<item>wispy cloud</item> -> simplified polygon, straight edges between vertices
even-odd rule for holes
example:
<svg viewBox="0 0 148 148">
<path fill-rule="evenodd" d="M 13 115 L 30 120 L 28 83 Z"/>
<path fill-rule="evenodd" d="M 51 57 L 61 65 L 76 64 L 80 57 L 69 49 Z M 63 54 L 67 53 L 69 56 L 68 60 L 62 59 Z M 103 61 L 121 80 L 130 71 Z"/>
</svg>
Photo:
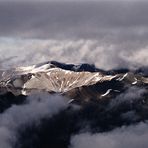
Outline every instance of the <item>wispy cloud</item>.
<svg viewBox="0 0 148 148">
<path fill-rule="evenodd" d="M 130 49 L 129 50 L 126 43 L 122 45 L 114 44 L 109 44 L 104 41 L 92 40 L 81 39 L 77 40 L 52 40 L 30 39 L 22 39 L 14 38 L 16 39 L 5 38 L 1 38 L 0 41 L 0 55 L 1 67 L 4 68 L 26 65 L 36 64 L 40 62 L 43 62 L 49 60 L 55 60 L 63 62 L 74 63 L 81 63 L 83 62 L 94 63 L 97 67 L 105 69 L 119 68 L 124 67 L 133 68 L 137 68 L 143 66 L 147 66 L 148 64 L 148 53 L 147 55 L 148 46 L 141 45 L 141 47 L 134 47 L 136 46 L 132 43 L 128 45 L 132 48 Z M 8 59 L 10 60 L 5 60 Z"/>
<path fill-rule="evenodd" d="M 133 103 L 135 100 L 139 100 L 143 98 L 143 96 L 147 91 L 146 89 L 142 88 L 134 87 L 130 87 L 129 89 L 122 93 L 111 101 L 109 105 L 108 109 L 117 107 L 118 106 L 127 102 L 129 103 Z"/>
</svg>

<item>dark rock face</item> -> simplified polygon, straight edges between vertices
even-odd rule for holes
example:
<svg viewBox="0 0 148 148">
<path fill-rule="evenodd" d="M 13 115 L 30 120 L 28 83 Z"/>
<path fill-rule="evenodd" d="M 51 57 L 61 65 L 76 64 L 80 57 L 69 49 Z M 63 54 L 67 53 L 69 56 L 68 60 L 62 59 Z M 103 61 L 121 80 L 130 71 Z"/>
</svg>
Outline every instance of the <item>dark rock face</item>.
<svg viewBox="0 0 148 148">
<path fill-rule="evenodd" d="M 52 64 L 57 67 L 60 68 L 67 70 L 69 70 L 77 72 L 87 71 L 90 72 L 95 72 L 99 70 L 99 69 L 96 68 L 95 65 L 86 64 L 88 63 L 78 65 L 70 64 L 61 63 L 56 61 L 51 61 L 51 65 Z"/>
<path fill-rule="evenodd" d="M 0 113 L 2 113 L 7 109 L 11 107 L 13 105 L 17 105 L 22 104 L 25 100 L 26 96 L 21 95 L 17 96 L 16 96 L 10 92 L 7 92 L 7 93 L 0 95 Z"/>
<path fill-rule="evenodd" d="M 51 117 L 45 117 L 41 119 L 39 124 L 31 123 L 25 125 L 17 128 L 17 140 L 13 143 L 13 147 L 18 148 L 68 148 L 70 145 L 70 140 L 73 135 L 83 132 L 83 130 L 88 131 L 92 133 L 98 133 L 110 131 L 116 128 L 121 126 L 126 125 L 126 126 L 139 123 L 139 122 L 148 120 L 148 84 L 147 71 L 142 69 L 131 71 L 127 69 L 123 69 L 107 71 L 102 70 L 98 69 L 93 65 L 86 64 L 78 65 L 60 63 L 55 61 L 50 61 L 52 62 L 48 62 L 36 65 L 34 68 L 39 68 L 45 65 L 47 68 L 39 72 L 30 71 L 26 73 L 22 72 L 9 79 L 10 80 L 6 82 L 10 82 L 14 85 L 16 84 L 18 85 L 23 84 L 23 87 L 26 86 L 26 82 L 31 81 L 31 76 L 35 77 L 35 76 L 43 73 L 45 74 L 52 70 L 57 69 L 68 70 L 61 74 L 58 70 L 54 73 L 52 79 L 54 88 L 59 88 L 54 86 L 59 82 L 60 86 L 69 83 L 69 85 L 74 83 L 78 84 L 81 80 L 82 83 L 89 79 L 91 79 L 84 85 L 77 85 L 66 91 L 55 91 L 41 90 L 48 92 L 49 96 L 57 93 L 69 99 L 68 100 L 67 104 L 69 104 L 66 109 L 64 109 Z M 27 95 L 16 95 L 12 93 L 15 89 L 19 89 L 21 93 L 22 92 L 21 88 L 13 87 L 13 89 L 8 88 L 3 86 L 5 78 L 1 83 L 0 108 L 0 113 L 3 114 L 7 110 L 13 105 L 20 105 L 24 104 L 27 97 Z M 58 78 L 58 81 L 54 82 L 53 78 Z M 82 75 L 76 72 L 85 72 Z M 48 76 L 48 78 L 51 77 L 51 72 Z M 75 77 L 79 77 L 79 79 L 75 79 Z M 25 76 L 25 82 L 23 81 Z M 40 84 L 43 81 L 39 81 Z M 35 85 L 37 83 L 31 83 Z M 71 75 L 70 78 L 66 79 Z M 79 75 L 74 75 L 77 73 Z M 74 74 L 70 72 L 74 72 Z M 87 77 L 88 73 L 89 77 Z M 87 79 L 83 79 L 86 77 Z M 71 83 L 68 81 L 72 81 Z"/>
</svg>

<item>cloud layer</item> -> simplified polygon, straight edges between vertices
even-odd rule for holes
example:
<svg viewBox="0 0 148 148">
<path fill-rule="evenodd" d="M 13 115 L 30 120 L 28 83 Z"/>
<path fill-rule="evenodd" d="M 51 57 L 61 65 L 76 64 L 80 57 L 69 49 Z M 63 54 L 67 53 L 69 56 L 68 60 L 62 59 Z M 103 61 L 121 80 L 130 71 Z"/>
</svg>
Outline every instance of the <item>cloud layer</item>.
<svg viewBox="0 0 148 148">
<path fill-rule="evenodd" d="M 91 148 L 89 147 L 98 148 L 126 148 L 147 148 L 148 146 L 147 135 L 148 137 L 148 124 L 146 123 L 140 123 L 138 124 L 133 126 L 125 127 L 125 126 L 107 133 L 93 134 L 87 133 L 83 133 L 72 137 L 71 142 L 71 147 L 69 148 Z"/>
<path fill-rule="evenodd" d="M 93 133 L 87 132 L 85 129 L 82 133 L 72 136 L 71 139 L 71 144 L 70 148 L 91 148 L 89 147 L 98 148 L 126 148 L 147 148 L 148 146 L 147 135 L 148 137 L 148 125 L 147 121 L 143 122 L 140 122 L 140 123 L 128 126 L 124 126 L 116 128 L 114 130 L 107 132 L 101 132 L 101 133 L 94 131 L 97 133 Z M 108 104 L 110 105 L 105 108 L 111 112 L 111 107 L 114 111 L 116 108 L 116 112 L 120 112 L 121 107 L 125 106 L 128 104 L 132 104 L 133 101 L 140 99 L 142 99 L 142 97 L 146 91 L 146 90 L 135 87 L 131 87 L 126 91 L 115 98 Z M 121 118 L 126 119 L 127 119 L 132 122 L 136 121 L 139 118 L 137 113 L 136 113 L 134 109 L 132 110 L 121 114 Z"/>
<path fill-rule="evenodd" d="M 120 67 L 131 67 L 129 68 L 147 66 L 148 62 L 148 46 L 147 42 L 148 38 L 148 30 L 147 32 L 148 25 L 147 16 L 148 12 L 147 5 L 148 7 L 148 2 L 132 2 L 128 1 L 124 2 L 112 2 L 114 1 L 106 2 L 87 2 L 83 3 L 79 2 L 35 2 L 0 2 L 0 17 L 1 21 L 0 26 L 0 63 L 1 67 L 10 66 L 29 65 L 33 63 L 37 63 L 49 60 L 57 60 L 62 62 L 75 63 L 85 62 L 94 63 L 100 68 L 108 69 Z"/>
<path fill-rule="evenodd" d="M 65 99 L 59 96 L 49 96 L 49 94 L 43 93 L 45 94 L 41 93 L 39 94 L 33 95 L 27 98 L 26 104 L 20 105 L 14 105 L 3 113 L 1 114 L 0 115 L 0 139 L 1 147 L 6 148 L 12 148 L 17 139 L 17 132 L 18 128 L 24 128 L 29 125 L 34 124 L 37 126 L 40 124 L 40 120 L 43 118 L 49 118 L 53 115 L 57 113 L 61 110 L 65 108 L 66 108 L 67 104 Z"/>
<path fill-rule="evenodd" d="M 103 41 L 93 40 L 80 39 L 78 40 L 56 40 L 24 39 L 20 39 L 14 38 L 16 39 L 6 38 L 0 38 L 0 52 L 3 54 L 0 54 L 0 64 L 1 68 L 5 68 L 19 66 L 23 66 L 28 65 L 35 64 L 49 60 L 55 60 L 63 62 L 72 63 L 80 63 L 85 62 L 90 63 L 94 63 L 97 67 L 105 69 L 120 68 L 126 68 L 124 67 L 133 68 L 137 68 L 143 66 L 147 66 L 148 64 L 148 53 L 147 55 L 148 46 L 135 47 L 137 46 L 129 42 L 129 46 L 131 46 L 131 49 L 128 49 L 127 44 L 120 45 L 116 44 L 109 44 Z"/>
<path fill-rule="evenodd" d="M 147 11 L 148 2 L 141 2 L 119 1 L 121 2 L 114 1 L 106 2 L 100 1 L 102 2 L 87 2 L 83 3 L 79 2 L 45 2 L 11 2 L 0 2 L 0 16 L 1 20 L 0 29 L 0 35 L 2 36 L 38 38 L 85 38 L 93 38 L 110 40 L 118 42 L 119 41 L 129 41 L 129 40 L 138 42 L 139 41 L 143 42 L 148 37 L 148 33 L 147 29 L 148 25 L 147 17 L 148 9 Z"/>
</svg>

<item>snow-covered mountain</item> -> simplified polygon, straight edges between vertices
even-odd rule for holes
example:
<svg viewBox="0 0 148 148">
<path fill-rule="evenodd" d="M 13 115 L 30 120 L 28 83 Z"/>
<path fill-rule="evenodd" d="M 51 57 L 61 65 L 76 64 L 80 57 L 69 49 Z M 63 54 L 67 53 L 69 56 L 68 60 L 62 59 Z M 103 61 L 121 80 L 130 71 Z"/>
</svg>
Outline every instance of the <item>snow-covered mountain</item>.
<svg viewBox="0 0 148 148">
<path fill-rule="evenodd" d="M 97 89 L 97 85 L 100 85 L 106 83 L 116 83 L 122 85 L 122 84 L 134 86 L 144 85 L 148 84 L 148 78 L 138 73 L 133 72 L 128 70 L 124 70 L 127 72 L 121 71 L 110 71 L 106 72 L 102 70 L 98 69 L 93 65 L 86 64 L 76 65 L 59 63 L 54 61 L 50 61 L 52 62 L 47 62 L 36 65 L 25 67 L 21 67 L 15 68 L 11 70 L 5 70 L 1 71 L 1 79 L 0 83 L 1 89 L 6 89 L 6 91 L 9 91 L 17 95 L 23 94 L 24 95 L 28 95 L 32 93 L 37 91 L 41 91 L 54 92 L 65 93 L 77 88 L 96 86 L 96 90 Z M 106 96 L 112 90 L 114 90 L 113 86 L 106 86 L 109 88 L 105 94 L 99 94 L 102 96 Z M 120 92 L 120 88 L 116 87 L 116 92 Z M 104 86 L 103 90 L 105 91 L 106 89 Z"/>
</svg>

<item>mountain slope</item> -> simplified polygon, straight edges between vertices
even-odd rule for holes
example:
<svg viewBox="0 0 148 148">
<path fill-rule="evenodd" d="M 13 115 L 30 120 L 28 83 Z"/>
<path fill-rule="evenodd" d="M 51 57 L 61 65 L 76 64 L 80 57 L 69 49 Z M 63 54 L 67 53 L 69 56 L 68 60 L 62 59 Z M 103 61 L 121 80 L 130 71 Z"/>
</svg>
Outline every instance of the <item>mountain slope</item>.
<svg viewBox="0 0 148 148">
<path fill-rule="evenodd" d="M 71 137 L 84 131 L 94 133 L 105 133 L 124 126 L 134 125 L 142 122 L 146 123 L 148 119 L 148 80 L 147 69 L 143 68 L 136 70 L 122 69 L 118 69 L 106 71 L 96 68 L 94 65 L 84 64 L 77 65 L 60 63 L 55 61 L 49 61 L 47 62 L 26 67 L 21 67 L 5 70 L 0 70 L 0 109 L 2 125 L 0 123 L 0 131 L 4 126 L 9 132 L 14 128 L 9 128 L 13 125 L 16 129 L 12 136 L 17 137 L 16 140 L 12 139 L 11 147 L 20 148 L 42 148 L 40 147 L 49 148 L 49 147 L 56 148 L 66 148 L 70 147 L 70 143 Z M 51 117 L 48 114 L 48 110 L 58 110 L 59 105 L 61 104 L 60 100 L 66 102 L 66 106 L 61 110 Z M 10 136 L 6 137 L 6 141 L 9 141 Z M 9 123 L 3 125 L 7 120 Z M 45 116 L 38 118 L 45 113 Z M 56 105 L 50 105 L 54 102 Z M 17 125 L 22 122 L 24 124 Z M 47 107 L 49 103 L 50 108 Z M 35 120 L 39 118 L 40 121 Z M 58 94 L 58 100 L 56 99 Z"/>
</svg>

